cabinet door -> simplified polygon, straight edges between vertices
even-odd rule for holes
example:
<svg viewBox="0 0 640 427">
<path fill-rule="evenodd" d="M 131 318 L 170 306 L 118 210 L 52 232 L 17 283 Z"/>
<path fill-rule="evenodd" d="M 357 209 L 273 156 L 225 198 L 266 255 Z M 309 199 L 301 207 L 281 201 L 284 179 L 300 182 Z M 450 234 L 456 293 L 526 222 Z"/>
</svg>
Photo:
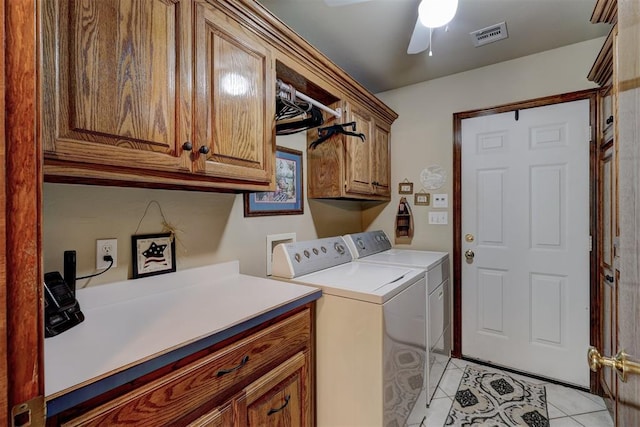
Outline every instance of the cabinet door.
<svg viewBox="0 0 640 427">
<path fill-rule="evenodd" d="M 182 144 L 190 139 L 191 93 L 191 1 L 137 0 L 80 0 L 68 1 L 46 0 L 43 4 L 43 53 L 42 72 L 43 138 L 44 152 L 47 159 L 88 165 L 103 165 L 158 170 L 190 170 L 188 154 L 182 155 Z"/>
<path fill-rule="evenodd" d="M 208 3 L 196 3 L 195 53 L 196 66 L 195 141 L 194 151 L 198 149 L 197 172 L 212 176 L 235 180 L 254 182 L 269 186 L 273 183 L 273 166 L 275 158 L 275 61 L 266 43 L 241 24 Z"/>
<path fill-rule="evenodd" d="M 232 426 L 234 421 L 233 406 L 233 402 L 227 402 L 226 404 L 219 407 L 191 422 L 187 427 L 225 427 Z"/>
<path fill-rule="evenodd" d="M 346 163 L 346 193 L 372 194 L 372 167 L 371 148 L 374 143 L 371 138 L 373 134 L 371 130 L 372 124 L 372 117 L 365 111 L 353 105 L 348 113 L 349 121 L 355 122 L 356 126 L 356 132 L 361 133 L 365 135 L 365 141 L 353 136 L 344 135 L 347 162 Z"/>
<path fill-rule="evenodd" d="M 311 425 L 311 405 L 309 393 L 311 389 L 309 374 L 309 352 L 305 351 L 297 354 L 246 388 L 247 410 L 247 426 L 306 426 Z"/>
<path fill-rule="evenodd" d="M 390 132 L 389 128 L 380 124 L 376 123 L 374 127 L 374 143 L 372 156 L 373 160 L 373 188 L 375 194 L 379 195 L 390 196 Z"/>
</svg>

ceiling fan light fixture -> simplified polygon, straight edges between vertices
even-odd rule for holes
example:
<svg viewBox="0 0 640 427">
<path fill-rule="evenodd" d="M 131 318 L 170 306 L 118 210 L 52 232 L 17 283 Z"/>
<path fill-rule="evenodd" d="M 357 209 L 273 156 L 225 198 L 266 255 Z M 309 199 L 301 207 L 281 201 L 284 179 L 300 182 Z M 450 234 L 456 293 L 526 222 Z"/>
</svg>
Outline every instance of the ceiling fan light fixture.
<svg viewBox="0 0 640 427">
<path fill-rule="evenodd" d="M 456 13 L 458 5 L 458 0 L 422 0 L 418 9 L 419 20 L 425 27 L 432 28 L 437 28 L 446 25 L 452 20 Z"/>
</svg>

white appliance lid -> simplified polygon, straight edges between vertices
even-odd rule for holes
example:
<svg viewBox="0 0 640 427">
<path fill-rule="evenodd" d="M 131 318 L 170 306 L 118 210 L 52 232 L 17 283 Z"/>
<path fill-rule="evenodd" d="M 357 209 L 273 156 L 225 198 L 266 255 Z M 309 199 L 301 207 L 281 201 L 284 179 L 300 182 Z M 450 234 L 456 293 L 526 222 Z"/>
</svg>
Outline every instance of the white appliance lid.
<svg viewBox="0 0 640 427">
<path fill-rule="evenodd" d="M 294 281 L 298 283 L 314 285 L 322 288 L 325 294 L 340 296 L 376 303 L 383 303 L 420 279 L 424 277 L 424 271 L 410 268 L 364 263 L 352 262 L 298 277 Z"/>
<path fill-rule="evenodd" d="M 411 268 L 420 268 L 425 270 L 429 270 L 443 261 L 449 255 L 445 252 L 436 252 L 415 250 L 395 249 L 391 249 L 386 251 L 367 256 L 359 259 L 359 261 L 410 267 Z"/>
</svg>

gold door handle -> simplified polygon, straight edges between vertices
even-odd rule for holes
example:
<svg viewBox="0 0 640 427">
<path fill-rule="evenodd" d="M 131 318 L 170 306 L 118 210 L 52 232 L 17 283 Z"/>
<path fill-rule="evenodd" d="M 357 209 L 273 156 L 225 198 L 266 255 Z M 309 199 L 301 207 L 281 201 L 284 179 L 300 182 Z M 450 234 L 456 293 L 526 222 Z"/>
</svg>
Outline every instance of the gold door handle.
<svg viewBox="0 0 640 427">
<path fill-rule="evenodd" d="M 628 360 L 628 356 L 623 350 L 618 352 L 613 358 L 603 357 L 597 349 L 591 346 L 588 351 L 588 362 L 591 370 L 595 372 L 604 366 L 613 368 L 622 382 L 626 382 L 627 378 L 627 374 L 640 374 L 640 363 L 633 362 Z"/>
<path fill-rule="evenodd" d="M 464 254 L 466 259 L 470 261 L 474 259 L 475 255 L 473 251 L 471 250 L 466 250 Z"/>
</svg>

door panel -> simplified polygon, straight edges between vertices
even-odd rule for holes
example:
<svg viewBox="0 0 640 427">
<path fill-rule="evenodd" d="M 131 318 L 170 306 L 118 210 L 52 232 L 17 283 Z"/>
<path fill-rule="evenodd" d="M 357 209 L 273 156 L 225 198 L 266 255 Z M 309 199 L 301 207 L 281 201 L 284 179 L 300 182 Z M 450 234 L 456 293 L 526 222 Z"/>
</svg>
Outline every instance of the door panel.
<svg viewBox="0 0 640 427">
<path fill-rule="evenodd" d="M 589 338 L 589 100 L 582 100 L 522 110 L 517 121 L 512 111 L 462 120 L 462 234 L 475 234 L 476 240 L 462 242 L 462 251 L 472 250 L 476 255 L 462 264 L 462 353 L 467 356 L 584 386 L 589 385 L 589 373 L 582 362 Z"/>
<path fill-rule="evenodd" d="M 530 179 L 531 187 L 531 228 L 530 232 L 533 248 L 562 250 L 564 238 L 566 231 L 563 212 L 563 202 L 566 198 L 564 191 L 566 180 L 566 165 L 555 165 L 551 166 L 532 166 Z"/>
<path fill-rule="evenodd" d="M 618 102 L 616 114 L 617 120 L 616 130 L 619 160 L 619 190 L 620 261 L 618 266 L 620 277 L 618 282 L 619 302 L 617 321 L 618 329 L 618 350 L 624 350 L 638 361 L 640 357 L 640 338 L 638 334 L 638 325 L 640 325 L 640 252 L 638 246 L 640 239 L 640 226 L 638 222 L 640 215 L 640 181 L 638 175 L 640 167 L 640 55 L 637 44 L 640 37 L 640 8 L 637 0 L 618 0 L 618 35 L 616 51 L 620 53 L 617 57 L 617 74 Z M 627 382 L 617 382 L 617 426 L 640 426 L 640 375 L 630 375 Z"/>
<path fill-rule="evenodd" d="M 275 64 L 269 46 L 237 22 L 209 4 L 201 3 L 196 5 L 195 60 L 196 101 L 195 106 L 195 138 L 194 151 L 199 151 L 197 166 L 199 172 L 212 176 L 270 184 L 273 178 L 273 165 L 275 157 L 275 129 L 273 119 L 275 112 Z"/>
<path fill-rule="evenodd" d="M 504 297 L 505 283 L 507 280 L 507 271 L 483 269 L 478 268 L 478 280 L 477 280 L 479 292 L 478 302 L 479 308 L 479 319 L 478 324 L 482 332 L 505 336 L 504 321 Z"/>
<path fill-rule="evenodd" d="M 190 33 L 191 3 L 187 1 L 139 0 L 123 1 L 115 0 L 62 2 L 49 0 L 43 2 L 42 82 L 43 86 L 43 140 L 45 156 L 50 159 L 105 165 L 174 171 L 191 169 L 188 156 L 182 156 L 182 143 L 190 140 L 191 44 Z"/>
<path fill-rule="evenodd" d="M 563 309 L 566 305 L 564 294 L 566 287 L 566 277 L 540 274 L 532 274 L 530 283 L 531 305 L 531 335 L 532 341 L 542 344 L 562 345 L 562 327 L 564 314 Z"/>
<path fill-rule="evenodd" d="M 376 194 L 390 196 L 390 130 L 376 122 L 374 126 L 375 140 L 374 151 L 372 156 L 374 160 L 373 168 L 374 190 Z"/>
<path fill-rule="evenodd" d="M 617 352 L 617 320 L 616 316 L 617 296 L 617 282 L 614 270 L 614 255 L 613 244 L 615 232 L 614 216 L 615 208 L 615 201 L 613 196 L 615 192 L 614 142 L 610 141 L 600 149 L 599 170 L 600 176 L 598 193 L 600 221 L 599 230 L 600 267 L 599 276 L 601 304 L 601 351 L 604 356 L 611 357 Z M 605 392 L 605 396 L 615 400 L 615 374 L 611 368 L 604 367 L 601 374 L 601 382 Z"/>
<path fill-rule="evenodd" d="M 477 175 L 478 191 L 478 196 L 476 200 L 476 204 L 478 211 L 477 216 L 478 222 L 477 229 L 478 245 L 504 246 L 504 211 L 505 207 L 504 202 L 504 184 L 506 177 L 506 169 L 495 169 L 493 170 L 479 170 Z"/>
<path fill-rule="evenodd" d="M 372 157 L 372 144 L 375 142 L 371 140 L 372 133 L 371 129 L 372 118 L 367 113 L 352 105 L 349 116 L 350 120 L 356 123 L 356 132 L 366 135 L 364 142 L 359 138 L 347 135 L 343 136 L 345 143 L 348 165 L 346 169 L 347 174 L 346 181 L 346 192 L 353 193 L 372 194 Z"/>
<path fill-rule="evenodd" d="M 41 235 L 42 210 L 40 203 L 42 191 L 41 166 L 41 147 L 36 126 L 38 122 L 37 83 L 38 34 L 36 33 L 38 4 L 34 1 L 1 1 L 4 27 L 2 48 L 4 61 L 3 84 L 0 89 L 4 105 L 4 132 L 0 143 L 2 178 L 4 198 L 0 197 L 0 219 L 3 223 L 5 236 L 0 254 L 0 262 L 6 261 L 6 271 L 0 266 L 0 297 L 7 296 L 0 309 L 0 349 L 7 349 L 0 352 L 0 402 L 3 406 L 0 415 L 0 425 L 10 425 L 15 420 L 7 420 L 12 408 L 31 401 L 30 415 L 31 425 L 44 425 L 43 310 L 42 306 Z"/>
</svg>

